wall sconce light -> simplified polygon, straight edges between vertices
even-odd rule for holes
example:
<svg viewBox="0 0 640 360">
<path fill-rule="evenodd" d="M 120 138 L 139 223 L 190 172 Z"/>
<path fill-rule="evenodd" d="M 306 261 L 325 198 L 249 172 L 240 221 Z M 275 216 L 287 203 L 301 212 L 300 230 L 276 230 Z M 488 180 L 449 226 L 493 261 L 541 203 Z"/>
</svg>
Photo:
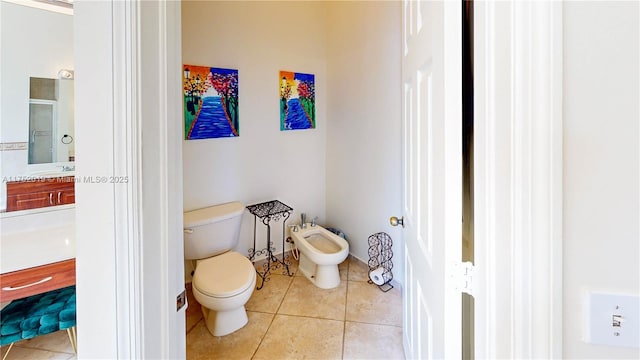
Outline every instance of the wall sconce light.
<svg viewBox="0 0 640 360">
<path fill-rule="evenodd" d="M 60 79 L 74 79 L 74 72 L 73 70 L 61 69 L 58 73 L 59 80 Z"/>
</svg>

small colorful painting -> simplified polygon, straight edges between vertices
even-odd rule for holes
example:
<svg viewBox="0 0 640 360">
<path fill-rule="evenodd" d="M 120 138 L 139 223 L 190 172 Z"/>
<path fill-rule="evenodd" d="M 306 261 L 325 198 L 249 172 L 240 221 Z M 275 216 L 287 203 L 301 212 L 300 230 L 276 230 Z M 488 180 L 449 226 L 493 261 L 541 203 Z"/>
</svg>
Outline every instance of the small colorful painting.
<svg viewBox="0 0 640 360">
<path fill-rule="evenodd" d="M 183 79 L 185 138 L 187 140 L 228 137 L 239 137 L 238 102 L 238 70 L 199 66 L 183 65 Z"/>
<path fill-rule="evenodd" d="M 315 76 L 312 74 L 307 74 L 284 71 L 280 71 L 280 127 L 281 131 L 287 130 L 308 129 L 312 129 L 316 127 L 315 112 Z"/>
</svg>

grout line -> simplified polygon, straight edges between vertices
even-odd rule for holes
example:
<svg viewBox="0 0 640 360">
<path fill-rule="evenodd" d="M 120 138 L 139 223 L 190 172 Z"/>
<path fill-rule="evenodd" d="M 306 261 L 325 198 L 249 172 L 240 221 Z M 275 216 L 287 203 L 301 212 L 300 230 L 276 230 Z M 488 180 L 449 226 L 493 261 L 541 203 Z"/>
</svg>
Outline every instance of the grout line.
<svg viewBox="0 0 640 360">
<path fill-rule="evenodd" d="M 197 322 L 195 322 L 193 326 L 188 330 L 187 329 L 186 335 L 187 335 L 193 331 L 197 326 L 200 322 L 204 320 L 204 319 L 203 315 Z"/>
<path fill-rule="evenodd" d="M 305 315 L 282 314 L 273 314 L 276 315 L 291 317 L 302 318 L 317 320 L 321 320 L 334 321 L 343 322 L 346 320 L 335 319 L 319 317 L 315 316 Z"/>
<path fill-rule="evenodd" d="M 375 323 L 359 321 L 349 320 L 348 322 L 360 324 L 371 325 L 384 326 L 389 327 L 402 328 L 402 325 L 395 325 L 389 324 Z"/>
<path fill-rule="evenodd" d="M 272 318 L 270 323 L 260 340 L 251 357 L 251 359 L 253 359 L 257 353 L 262 343 L 266 337 L 270 330 L 272 325 L 275 320 L 276 315 L 278 315 L 278 312 L 284 301 L 288 292 L 292 285 L 293 281 L 295 277 L 295 271 L 292 276 L 286 275 L 282 275 L 288 277 L 289 279 L 289 283 L 286 289 L 278 307 L 273 314 L 269 313 L 266 313 L 272 315 Z"/>
<path fill-rule="evenodd" d="M 266 311 L 254 310 L 247 310 L 249 309 L 245 310 L 248 312 L 255 313 L 266 314 L 271 315 L 275 315 L 276 313 Z"/>
<path fill-rule="evenodd" d="M 24 349 L 41 351 L 46 352 L 58 354 L 72 355 L 76 355 L 72 352 L 68 352 L 57 350 L 46 349 L 42 348 L 32 347 L 20 346 L 14 345 L 15 348 L 20 348 Z"/>
<path fill-rule="evenodd" d="M 349 272 L 351 264 L 351 260 L 349 258 L 349 260 L 347 263 L 347 278 L 346 282 L 345 301 L 345 305 L 344 318 L 346 322 L 347 316 L 348 301 L 349 285 Z"/>
<path fill-rule="evenodd" d="M 252 355 L 251 354 L 251 359 L 255 359 L 254 358 L 262 343 L 266 337 L 275 319 L 276 314 L 269 314 L 272 315 L 272 318 L 267 328 L 261 338 Z"/>
<path fill-rule="evenodd" d="M 347 270 L 346 268 L 347 274 L 347 280 L 345 280 L 346 284 L 345 297 L 345 303 L 344 314 L 343 329 L 342 348 L 341 359 L 344 359 L 345 348 L 346 344 L 346 333 L 347 311 L 348 304 L 349 282 L 349 270 L 351 261 L 350 258 L 347 264 Z"/>
<path fill-rule="evenodd" d="M 344 359 L 345 348 L 346 342 L 346 321 L 344 321 L 343 324 L 343 329 L 342 344 L 341 359 Z"/>
<path fill-rule="evenodd" d="M 62 350 L 49 349 L 45 347 L 30 346 L 29 340 L 37 339 L 38 335 L 36 338 L 24 339 L 14 342 L 17 344 L 13 347 L 24 349 L 41 351 L 55 353 L 59 354 L 63 354 L 76 355 L 71 347 L 70 352 Z M 40 336 L 47 336 L 51 337 L 58 332 L 65 330 L 66 329 L 61 329 L 63 330 L 58 330 L 51 333 L 45 334 Z M 2 349 L 5 350 L 7 349 L 9 344 L 2 346 Z M 69 341 L 68 336 L 67 338 L 66 333 L 64 336 L 67 342 Z M 56 336 L 62 336 L 61 334 Z"/>
<path fill-rule="evenodd" d="M 295 273 L 293 276 L 283 275 L 286 276 L 290 279 L 286 290 L 285 291 L 283 296 L 275 312 L 275 314 L 278 314 L 280 309 L 282 306 L 286 297 L 290 290 L 294 280 L 295 276 Z"/>
<path fill-rule="evenodd" d="M 34 347 L 28 346 L 14 345 L 15 348 L 18 348 L 31 350 L 35 350 L 60 354 L 65 354 L 74 355 L 74 353 L 72 352 L 68 352 L 59 350 L 55 350 L 51 349 Z"/>
</svg>

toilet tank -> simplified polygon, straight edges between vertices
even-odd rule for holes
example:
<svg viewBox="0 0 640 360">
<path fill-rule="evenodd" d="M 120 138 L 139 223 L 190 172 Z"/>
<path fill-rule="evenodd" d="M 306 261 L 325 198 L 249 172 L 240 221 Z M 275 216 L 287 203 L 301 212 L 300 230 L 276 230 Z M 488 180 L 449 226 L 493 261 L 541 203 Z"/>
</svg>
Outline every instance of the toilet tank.
<svg viewBox="0 0 640 360">
<path fill-rule="evenodd" d="M 245 206 L 239 202 L 230 202 L 196 210 L 185 212 L 183 217 L 184 223 L 184 253 L 185 259 L 190 260 L 201 259 L 211 257 L 225 252 L 231 250 L 237 246 L 239 239 L 240 227 L 243 213 Z"/>
</svg>

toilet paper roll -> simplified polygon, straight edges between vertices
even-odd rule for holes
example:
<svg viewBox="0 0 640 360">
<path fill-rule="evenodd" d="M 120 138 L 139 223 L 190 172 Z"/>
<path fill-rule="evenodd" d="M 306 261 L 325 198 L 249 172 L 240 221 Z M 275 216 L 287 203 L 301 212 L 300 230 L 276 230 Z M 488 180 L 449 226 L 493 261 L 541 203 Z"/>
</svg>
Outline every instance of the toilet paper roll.
<svg viewBox="0 0 640 360">
<path fill-rule="evenodd" d="M 385 281 L 384 280 L 383 274 L 385 270 L 384 268 L 380 267 L 379 267 L 369 272 L 369 276 L 372 282 L 377 285 L 383 285 Z"/>
</svg>

